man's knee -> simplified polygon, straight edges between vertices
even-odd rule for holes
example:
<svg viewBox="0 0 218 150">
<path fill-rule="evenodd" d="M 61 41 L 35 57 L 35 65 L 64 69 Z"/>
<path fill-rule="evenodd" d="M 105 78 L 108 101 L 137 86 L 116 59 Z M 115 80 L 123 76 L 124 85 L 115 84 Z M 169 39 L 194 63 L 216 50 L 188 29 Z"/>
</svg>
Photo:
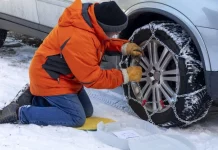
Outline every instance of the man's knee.
<svg viewBox="0 0 218 150">
<path fill-rule="evenodd" d="M 78 118 L 73 118 L 72 121 L 72 126 L 75 127 L 80 127 L 84 125 L 86 120 L 86 117 L 76 117 Z"/>
</svg>

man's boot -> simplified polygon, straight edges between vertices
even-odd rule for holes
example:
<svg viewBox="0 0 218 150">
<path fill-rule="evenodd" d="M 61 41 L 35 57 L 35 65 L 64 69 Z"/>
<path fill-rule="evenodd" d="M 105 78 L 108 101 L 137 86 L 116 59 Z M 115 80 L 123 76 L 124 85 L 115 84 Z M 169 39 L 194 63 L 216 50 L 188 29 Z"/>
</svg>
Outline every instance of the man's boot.
<svg viewBox="0 0 218 150">
<path fill-rule="evenodd" d="M 18 121 L 18 113 L 19 105 L 15 102 L 13 102 L 11 103 L 4 108 L 2 108 L 4 109 L 0 111 L 0 124 L 7 123 L 14 123 Z"/>
<path fill-rule="evenodd" d="M 26 105 L 30 105 L 32 104 L 32 100 L 34 96 L 32 95 L 30 91 L 29 84 L 27 84 L 19 91 L 14 100 L 18 105 L 19 103 L 19 107 Z"/>
</svg>

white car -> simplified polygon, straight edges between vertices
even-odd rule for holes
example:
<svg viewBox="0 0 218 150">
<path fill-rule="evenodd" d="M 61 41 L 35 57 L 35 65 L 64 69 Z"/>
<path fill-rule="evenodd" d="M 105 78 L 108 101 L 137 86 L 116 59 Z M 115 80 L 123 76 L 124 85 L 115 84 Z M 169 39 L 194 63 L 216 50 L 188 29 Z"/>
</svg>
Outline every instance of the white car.
<svg viewBox="0 0 218 150">
<path fill-rule="evenodd" d="M 115 54 L 107 53 L 106 60 L 102 62 L 104 68 L 119 67 L 125 68 L 131 65 L 140 65 L 143 69 L 143 77 L 140 83 L 133 82 L 123 86 L 124 92 L 130 106 L 140 118 L 144 119 L 165 127 L 189 125 L 205 117 L 212 102 L 218 99 L 218 67 L 217 63 L 218 53 L 218 0 L 156 0 L 115 0 L 129 17 L 129 24 L 127 28 L 120 33 L 119 37 L 130 40 L 138 44 L 143 48 L 145 55 L 138 61 L 129 57 L 122 57 Z M 20 33 L 44 39 L 56 24 L 64 9 L 70 5 L 74 0 L 1 0 L 0 9 L 0 46 L 2 46 L 7 34 L 7 30 L 11 30 Z M 98 0 L 88 1 L 95 2 Z"/>
</svg>

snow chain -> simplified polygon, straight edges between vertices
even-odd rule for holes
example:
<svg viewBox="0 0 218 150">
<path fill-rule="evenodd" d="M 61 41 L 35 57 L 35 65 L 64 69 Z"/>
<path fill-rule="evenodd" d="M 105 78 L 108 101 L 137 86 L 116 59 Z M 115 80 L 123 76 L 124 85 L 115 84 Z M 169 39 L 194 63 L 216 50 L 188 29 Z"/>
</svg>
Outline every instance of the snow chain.
<svg viewBox="0 0 218 150">
<path fill-rule="evenodd" d="M 202 66 L 202 63 L 199 61 L 195 60 L 191 57 L 188 56 L 184 57 L 181 52 L 183 52 L 190 43 L 191 42 L 191 38 L 190 37 L 188 41 L 185 45 L 180 51 L 180 54 L 177 54 L 174 52 L 166 45 L 162 42 L 156 37 L 155 36 L 155 30 L 151 28 L 151 26 L 150 25 L 151 32 L 152 30 L 152 34 L 151 36 L 141 48 L 144 49 L 150 42 L 153 39 L 157 40 L 161 44 L 167 48 L 173 54 L 174 54 L 176 59 L 181 58 L 194 62 Z M 200 120 L 206 116 L 207 112 L 204 114 L 199 118 L 192 121 L 187 121 L 179 117 L 178 113 L 177 115 L 176 102 L 178 101 L 177 98 L 189 96 L 191 96 L 199 93 L 206 89 L 206 85 L 205 87 L 203 87 L 203 88 L 191 93 L 180 95 L 175 95 L 175 97 L 174 102 L 169 106 L 172 108 L 176 118 L 181 122 L 185 124 L 184 126 L 190 125 L 191 124 Z M 143 107 L 145 111 L 148 118 L 148 121 L 153 124 L 155 124 L 152 120 L 152 116 L 158 112 L 154 112 L 151 114 L 150 115 L 145 105 Z M 124 57 L 123 55 L 122 58 L 119 64 L 119 67 L 122 68 L 122 64 L 124 64 L 127 68 L 129 63 L 128 61 L 130 57 L 131 56 L 126 56 L 128 57 L 124 60 L 123 61 Z M 138 100 L 134 98 L 130 95 L 130 83 L 128 83 L 128 96 L 125 97 L 129 100 L 130 99 L 140 104 L 141 106 L 141 102 Z M 134 40 L 133 35 L 130 39 L 130 41 L 132 41 Z M 153 103 L 151 102 L 145 102 L 148 103 Z M 140 87 L 139 85 L 138 87 Z"/>
</svg>

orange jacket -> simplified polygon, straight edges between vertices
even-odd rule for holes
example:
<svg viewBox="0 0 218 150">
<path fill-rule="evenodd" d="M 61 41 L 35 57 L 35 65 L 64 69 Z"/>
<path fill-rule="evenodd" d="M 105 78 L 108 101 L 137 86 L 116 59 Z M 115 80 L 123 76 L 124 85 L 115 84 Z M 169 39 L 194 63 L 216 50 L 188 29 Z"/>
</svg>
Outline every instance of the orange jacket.
<svg viewBox="0 0 218 150">
<path fill-rule="evenodd" d="M 116 69 L 106 70 L 102 70 L 100 67 L 100 63 L 103 55 L 106 49 L 121 52 L 121 46 L 128 41 L 127 40 L 113 39 L 114 40 L 108 38 L 102 29 L 98 24 L 94 12 L 94 3 L 88 9 L 88 15 L 92 25 L 92 28 L 84 18 L 82 10 L 83 6 L 80 0 L 76 0 L 72 5 L 66 8 L 59 19 L 58 23 L 46 38 L 36 52 L 31 62 L 29 70 L 30 85 L 31 94 L 39 96 L 46 96 L 59 95 L 73 93 L 78 93 L 81 89 L 83 85 L 88 88 L 105 89 L 113 89 L 123 84 L 123 77 L 121 71 Z"/>
</svg>

